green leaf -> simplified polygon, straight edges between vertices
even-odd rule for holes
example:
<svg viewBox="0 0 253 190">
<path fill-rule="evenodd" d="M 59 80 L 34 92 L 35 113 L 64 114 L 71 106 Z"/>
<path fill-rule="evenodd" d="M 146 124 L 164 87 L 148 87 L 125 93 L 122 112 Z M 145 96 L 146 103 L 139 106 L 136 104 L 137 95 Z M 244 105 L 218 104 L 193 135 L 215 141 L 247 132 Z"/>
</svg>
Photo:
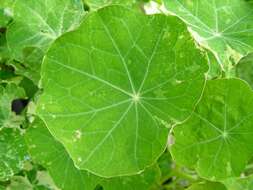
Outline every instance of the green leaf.
<svg viewBox="0 0 253 190">
<path fill-rule="evenodd" d="M 217 60 L 212 52 L 207 50 L 207 57 L 209 65 L 209 69 L 207 78 L 210 79 L 220 78 L 222 75 L 222 70 Z"/>
<path fill-rule="evenodd" d="M 15 0 L 1 0 L 0 5 L 0 29 L 2 29 L 6 27 L 10 22 L 12 18 L 13 14 L 12 12 L 12 8 L 14 1 Z"/>
<path fill-rule="evenodd" d="M 20 124 L 22 123 L 24 119 L 23 116 L 17 115 L 13 112 L 12 111 L 12 101 L 16 99 L 25 98 L 26 96 L 24 90 L 16 85 L 17 84 L 10 83 L 5 86 L 4 88 L 1 84 L 0 87 L 0 106 L 1 104 L 0 111 L 0 130 L 4 127 L 15 128 L 19 128 Z"/>
<path fill-rule="evenodd" d="M 221 79 L 219 80 L 208 81 L 205 91 L 201 100 L 190 119 L 174 128 L 175 142 L 171 149 L 172 157 L 179 163 L 190 167 L 194 166 L 199 174 L 200 176 L 213 180 L 222 180 L 229 177 L 235 176 L 239 176 L 244 169 L 246 164 L 253 155 L 253 140 L 252 136 L 253 130 L 252 126 L 253 120 L 253 93 L 250 87 L 244 82 L 238 79 Z"/>
<path fill-rule="evenodd" d="M 118 4 L 131 5 L 135 3 L 135 0 L 84 0 L 85 4 L 87 4 L 91 10 L 95 10 L 105 6 L 107 6 L 111 4 Z"/>
<path fill-rule="evenodd" d="M 25 177 L 21 176 L 14 176 L 11 180 L 11 181 L 10 185 L 7 186 L 5 190 L 33 190 L 33 187 L 31 183 L 30 185 L 30 183 Z"/>
<path fill-rule="evenodd" d="M 11 15 L 9 14 L 11 14 L 10 10 L 6 8 L 1 8 L 0 6 L 0 28 L 6 27 L 10 21 L 11 19 Z"/>
<path fill-rule="evenodd" d="M 110 179 L 104 180 L 100 183 L 103 188 L 103 190 L 120 190 L 118 189 L 125 190 L 148 190 L 152 188 L 153 186 L 156 187 L 155 185 L 159 183 L 160 173 L 159 174 L 159 169 L 156 167 L 151 167 L 147 169 L 142 173 L 138 175 L 129 176 L 112 178 Z"/>
<path fill-rule="evenodd" d="M 253 188 L 253 175 L 243 178 L 233 178 L 227 179 L 223 182 L 228 189 L 229 190 L 252 190 Z"/>
<path fill-rule="evenodd" d="M 60 188 L 64 190 L 79 190 L 85 187 L 85 189 L 89 189 L 93 190 L 98 182 L 100 180 L 91 174 L 90 175 L 85 171 L 78 170 L 74 165 L 73 161 L 71 159 L 63 146 L 59 142 L 55 140 L 49 132 L 44 124 L 41 120 L 37 118 L 32 125 L 27 131 L 25 135 L 25 139 L 26 139 L 29 151 L 32 157 L 33 161 L 46 167 L 54 181 L 56 185 Z"/>
<path fill-rule="evenodd" d="M 0 181 L 8 180 L 11 177 L 22 169 L 25 161 L 28 159 L 27 150 L 24 139 L 19 130 L 17 129 L 3 128 L 5 129 L 0 130 L 0 161 L 1 159 L 0 166 Z"/>
<path fill-rule="evenodd" d="M 39 101 L 37 112 L 46 124 L 53 135 L 64 145 L 77 166 L 81 169 L 86 169 L 98 175 L 107 177 L 123 175 L 136 174 L 155 162 L 165 149 L 167 142 L 168 129 L 164 128 L 164 124 L 170 124 L 181 121 L 187 118 L 200 97 L 204 83 L 204 73 L 208 70 L 204 54 L 199 51 L 183 23 L 175 17 L 169 17 L 162 15 L 147 16 L 124 7 L 115 5 L 101 9 L 89 15 L 77 31 L 66 34 L 59 38 L 51 47 L 44 59 L 42 71 L 42 85 L 44 92 Z"/>
<path fill-rule="evenodd" d="M 7 35 L 7 41 L 11 52 L 14 59 L 22 63 L 25 67 L 27 72 L 31 74 L 30 78 L 31 78 L 35 81 L 39 81 L 40 64 L 42 60 L 44 54 L 52 42 L 58 37 L 64 33 L 75 29 L 79 24 L 84 14 L 82 0 L 52 0 L 48 1 L 42 0 L 36 0 L 36 3 L 32 0 L 17 0 L 14 6 L 14 23 L 8 28 Z M 21 66 L 17 67 L 18 71 L 23 68 Z M 24 70 L 24 69 L 19 72 L 20 75 Z"/>
<path fill-rule="evenodd" d="M 150 1 L 148 0 L 83 0 L 91 10 L 95 10 L 106 6 L 116 4 L 120 4 L 126 6 L 132 7 L 132 6 L 141 4 L 142 3 Z"/>
<path fill-rule="evenodd" d="M 253 69 L 253 53 L 252 53 L 247 56 L 241 59 L 235 68 L 236 76 L 248 82 L 253 89 L 253 71 L 252 73 Z"/>
<path fill-rule="evenodd" d="M 2 64 L 6 62 L 6 60 L 8 60 L 10 56 L 9 53 L 8 46 L 7 48 L 6 36 L 5 31 L 3 31 L 3 34 L 0 30 L 0 64 Z M 6 29 L 2 29 L 4 30 Z"/>
<path fill-rule="evenodd" d="M 202 183 L 194 184 L 189 188 L 186 190 L 227 190 L 225 186 L 224 185 L 220 183 L 210 182 L 206 182 Z"/>
<path fill-rule="evenodd" d="M 209 1 L 201 0 L 163 0 L 169 12 L 175 14 L 185 21 L 193 32 L 198 42 L 214 51 L 216 57 L 223 68 L 224 71 L 229 71 L 233 65 L 229 62 L 231 61 L 236 63 L 239 59 L 251 51 L 253 51 L 253 4 L 244 0 L 213 0 Z"/>
<path fill-rule="evenodd" d="M 158 160 L 157 162 L 159 166 L 161 173 L 161 181 L 162 183 L 166 181 L 170 176 L 171 178 L 171 174 L 173 167 L 173 165 L 170 153 L 166 150 Z"/>
<path fill-rule="evenodd" d="M 152 186 L 159 179 L 160 175 L 158 168 L 154 167 L 149 168 L 143 173 L 138 175 L 126 177 L 122 177 L 107 179 L 97 177 L 92 174 L 90 174 L 86 171 L 77 169 L 63 146 L 59 142 L 55 140 L 49 132 L 44 124 L 41 120 L 37 118 L 32 125 L 33 127 L 29 128 L 26 133 L 25 136 L 29 149 L 29 151 L 34 161 L 46 167 L 56 184 L 59 188 L 69 190 L 79 190 L 84 188 L 88 190 L 90 189 L 93 190 L 97 184 L 100 184 L 104 190 L 118 190 L 119 188 L 123 190 L 145 190 Z"/>
</svg>

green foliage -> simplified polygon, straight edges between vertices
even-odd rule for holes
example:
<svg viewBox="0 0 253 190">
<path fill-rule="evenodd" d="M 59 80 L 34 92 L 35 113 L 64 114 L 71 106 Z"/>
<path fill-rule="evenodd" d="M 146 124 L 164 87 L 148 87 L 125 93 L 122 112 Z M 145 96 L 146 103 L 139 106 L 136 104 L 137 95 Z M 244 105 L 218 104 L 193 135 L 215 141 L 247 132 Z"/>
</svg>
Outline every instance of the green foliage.
<svg viewBox="0 0 253 190">
<path fill-rule="evenodd" d="M 24 163 L 28 158 L 26 146 L 23 136 L 19 133 L 22 133 L 17 129 L 3 128 L 5 129 L 0 130 L 0 161 L 1 159 L 0 166 L 0 181 L 8 180 L 12 176 L 17 173 L 24 167 Z"/>
<path fill-rule="evenodd" d="M 8 45 L 10 49 L 12 58 L 17 62 L 11 64 L 16 68 L 16 72 L 32 79 L 36 83 L 39 79 L 40 64 L 46 51 L 52 42 L 63 33 L 73 30 L 78 26 L 84 14 L 83 5 L 81 0 L 52 0 L 48 1 L 44 0 L 36 0 L 35 4 L 33 0 L 17 0 L 14 5 L 13 10 L 14 14 L 13 18 L 13 22 L 8 29 L 7 35 Z"/>
<path fill-rule="evenodd" d="M 253 153 L 253 140 L 251 136 L 253 132 L 252 126 L 253 118 L 253 96 L 251 88 L 245 83 L 238 79 L 221 79 L 217 80 L 208 81 L 204 93 L 200 102 L 197 106 L 190 119 L 175 128 L 174 133 L 176 141 L 171 150 L 174 159 L 180 163 L 190 167 L 194 166 L 200 175 L 205 178 L 213 180 L 222 180 L 230 177 L 239 176 L 240 174 L 251 157 Z M 235 94 L 238 93 L 237 97 L 230 94 Z"/>
<path fill-rule="evenodd" d="M 225 186 L 223 184 L 219 183 L 204 182 L 204 183 L 193 184 L 190 188 L 186 189 L 189 190 L 227 190 Z"/>
<path fill-rule="evenodd" d="M 0 190 L 170 190 L 253 190 L 253 127 L 253 77 L 252 73 L 253 57 L 253 4 L 251 0 L 75 0 L 0 0 Z"/>
<path fill-rule="evenodd" d="M 108 177 L 133 174 L 137 173 L 155 161 L 166 147 L 168 131 L 162 121 L 169 123 L 181 121 L 188 117 L 201 94 L 204 83 L 204 74 L 207 70 L 205 58 L 199 51 L 188 33 L 184 24 L 174 17 L 158 16 L 146 16 L 119 6 L 111 6 L 90 14 L 77 31 L 61 36 L 51 47 L 45 57 L 42 69 L 42 85 L 44 92 L 39 100 L 37 113 L 43 119 L 53 135 L 64 145 L 77 166 L 81 169 L 86 169 L 99 175 Z M 197 57 L 199 58 L 193 63 L 188 60 Z M 68 54 L 67 62 L 63 55 Z M 101 158 L 99 162 L 95 161 L 97 157 Z M 178 30 L 172 29 L 176 25 Z M 85 152 L 82 147 L 86 147 Z M 170 64 L 164 61 L 168 60 Z"/>
<path fill-rule="evenodd" d="M 234 63 L 236 63 L 242 57 L 253 50 L 253 4 L 244 0 L 213 0 L 209 1 L 203 0 L 164 0 L 164 2 L 170 12 L 174 13 L 185 21 L 192 31 L 197 41 L 204 46 L 212 50 L 221 66 L 224 71 L 229 72 Z"/>
</svg>

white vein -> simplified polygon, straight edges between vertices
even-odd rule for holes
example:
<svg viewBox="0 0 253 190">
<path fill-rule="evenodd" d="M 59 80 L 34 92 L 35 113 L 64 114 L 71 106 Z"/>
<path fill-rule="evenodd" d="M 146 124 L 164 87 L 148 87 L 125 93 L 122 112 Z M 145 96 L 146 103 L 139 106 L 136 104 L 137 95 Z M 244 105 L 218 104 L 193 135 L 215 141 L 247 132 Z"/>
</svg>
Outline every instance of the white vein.
<svg viewBox="0 0 253 190">
<path fill-rule="evenodd" d="M 132 102 L 128 107 L 124 113 L 123 111 L 123 113 L 119 119 L 108 132 L 100 142 L 94 147 L 93 148 L 91 152 L 87 155 L 85 160 L 83 161 L 82 161 L 81 165 L 82 165 L 89 161 L 90 159 L 94 154 L 103 144 L 111 135 L 115 129 L 119 126 L 122 121 L 128 113 L 131 108 L 133 104 Z"/>
<path fill-rule="evenodd" d="M 112 36 L 112 35 L 109 29 L 105 23 L 102 17 L 99 15 L 101 17 L 99 17 L 104 28 L 106 32 L 106 33 L 111 41 L 115 49 L 119 55 L 120 58 L 126 71 L 131 87 L 134 94 L 135 94 L 135 90 L 134 85 L 132 81 L 132 79 L 129 71 L 125 60 L 116 42 Z"/>
</svg>

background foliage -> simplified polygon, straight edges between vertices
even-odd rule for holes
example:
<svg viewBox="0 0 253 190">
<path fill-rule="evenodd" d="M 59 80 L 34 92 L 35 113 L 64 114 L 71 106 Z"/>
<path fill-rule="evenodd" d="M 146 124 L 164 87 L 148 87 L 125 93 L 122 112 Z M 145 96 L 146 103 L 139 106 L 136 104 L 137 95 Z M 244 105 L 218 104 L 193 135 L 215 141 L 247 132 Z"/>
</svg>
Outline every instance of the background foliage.
<svg viewBox="0 0 253 190">
<path fill-rule="evenodd" d="M 0 0 L 0 190 L 55 190 L 59 189 L 68 190 L 148 190 L 253 190 L 253 184 L 253 150 L 252 129 L 253 119 L 253 6 L 252 1 L 242 0 L 159 0 L 153 1 L 141 0 Z"/>
</svg>

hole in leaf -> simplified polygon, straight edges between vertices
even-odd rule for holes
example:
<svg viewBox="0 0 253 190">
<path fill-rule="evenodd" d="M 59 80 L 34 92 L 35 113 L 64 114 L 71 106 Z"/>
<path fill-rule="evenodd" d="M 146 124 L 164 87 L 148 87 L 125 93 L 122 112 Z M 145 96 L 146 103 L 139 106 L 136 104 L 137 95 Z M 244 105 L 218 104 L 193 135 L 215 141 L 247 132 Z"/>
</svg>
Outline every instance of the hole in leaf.
<svg viewBox="0 0 253 190">
<path fill-rule="evenodd" d="M 26 99 L 16 99 L 12 101 L 12 106 L 11 104 L 12 110 L 12 111 L 16 113 L 18 115 L 22 112 L 27 105 L 28 104 L 28 100 Z"/>
</svg>

